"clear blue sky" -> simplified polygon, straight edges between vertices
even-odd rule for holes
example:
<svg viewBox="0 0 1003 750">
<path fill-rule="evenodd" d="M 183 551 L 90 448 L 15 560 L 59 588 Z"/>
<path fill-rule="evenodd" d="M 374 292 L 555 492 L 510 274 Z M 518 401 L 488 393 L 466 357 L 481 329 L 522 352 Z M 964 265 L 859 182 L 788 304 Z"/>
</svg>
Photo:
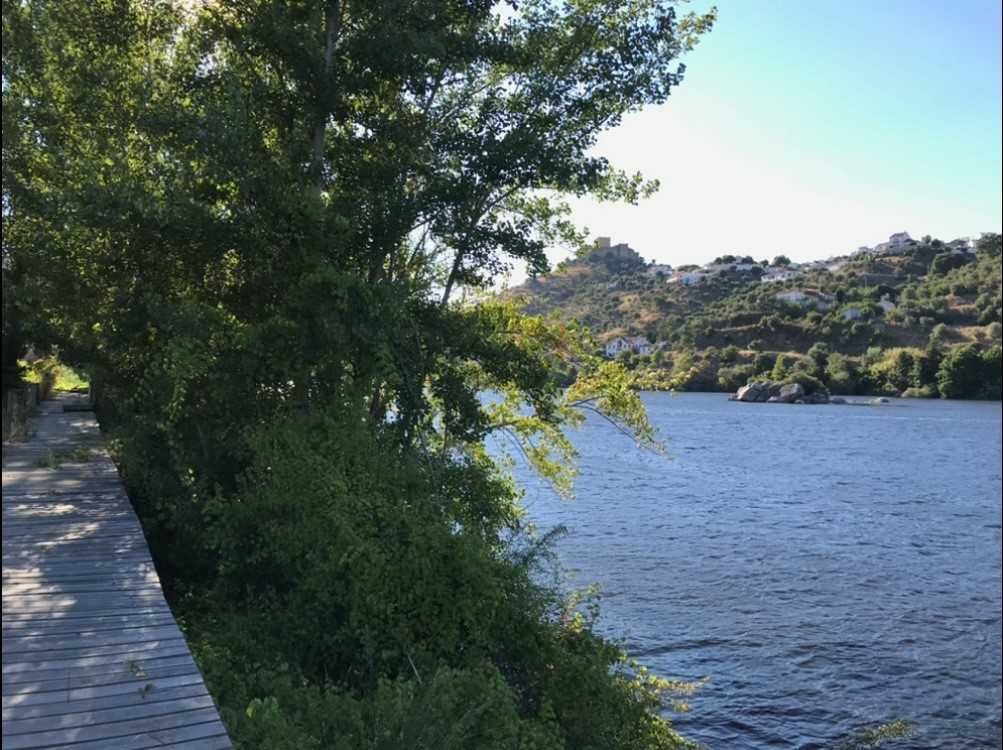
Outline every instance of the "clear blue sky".
<svg viewBox="0 0 1003 750">
<path fill-rule="evenodd" d="M 823 257 L 883 241 L 891 233 L 906 230 L 916 237 L 929 234 L 946 240 L 1001 229 L 1001 13 L 999 0 L 961 0 L 949 3 L 926 0 L 718 0 L 719 22 L 686 59 L 687 77 L 665 105 L 629 116 L 618 130 L 603 136 L 596 150 L 624 169 L 641 171 L 663 183 L 659 194 L 635 207 L 575 202 L 575 219 L 596 234 L 627 242 L 647 257 L 677 264 L 706 261 L 724 252 L 747 252 L 758 258 L 785 252 L 798 261 Z M 711 5 L 700 0 L 689 7 L 695 10 Z"/>
</svg>

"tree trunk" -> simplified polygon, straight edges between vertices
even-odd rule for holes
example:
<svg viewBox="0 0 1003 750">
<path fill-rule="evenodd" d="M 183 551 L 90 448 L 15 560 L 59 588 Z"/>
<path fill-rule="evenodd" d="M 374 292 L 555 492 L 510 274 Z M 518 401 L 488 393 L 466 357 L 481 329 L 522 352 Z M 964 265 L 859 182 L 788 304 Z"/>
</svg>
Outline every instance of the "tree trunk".
<svg viewBox="0 0 1003 750">
<path fill-rule="evenodd" d="M 318 194 L 323 190 L 323 182 L 324 144 L 327 125 L 334 103 L 336 91 L 330 80 L 334 59 L 334 55 L 341 31 L 341 0 L 329 0 L 325 7 L 325 41 L 323 69 L 324 80 L 321 96 L 322 101 L 318 103 L 318 117 L 313 129 L 311 153 L 310 173 Z"/>
</svg>

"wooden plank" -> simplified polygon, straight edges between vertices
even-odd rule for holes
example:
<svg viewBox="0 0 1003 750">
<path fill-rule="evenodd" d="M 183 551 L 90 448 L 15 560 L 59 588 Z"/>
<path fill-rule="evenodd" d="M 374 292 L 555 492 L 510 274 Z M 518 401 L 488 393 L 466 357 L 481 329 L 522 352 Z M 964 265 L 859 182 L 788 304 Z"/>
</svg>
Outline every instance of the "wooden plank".
<svg viewBox="0 0 1003 750">
<path fill-rule="evenodd" d="M 212 708 L 214 704 L 209 694 L 203 694 L 160 701 L 151 700 L 128 705 L 84 711 L 73 711 L 58 715 L 52 715 L 36 718 L 13 719 L 5 721 L 3 725 L 3 736 L 7 737 L 15 735 L 48 732 L 89 726 L 87 725 L 118 723 L 170 714 L 178 714 L 199 709 Z"/>
<path fill-rule="evenodd" d="M 33 707 L 44 707 L 52 705 L 55 712 L 60 713 L 66 710 L 65 704 L 82 703 L 120 698 L 127 700 L 135 697 L 181 689 L 204 690 L 205 686 L 200 674 L 191 670 L 185 673 L 112 683 L 69 689 L 25 692 L 3 697 L 3 710 L 26 710 Z"/>
<path fill-rule="evenodd" d="M 65 651 L 77 651 L 88 648 L 154 641 L 166 638 L 181 639 L 181 631 L 175 623 L 165 626 L 133 628 L 99 632 L 79 633 L 71 640 L 64 634 L 3 637 L 2 644 L 4 651 L 10 654 L 45 652 L 53 653 Z"/>
<path fill-rule="evenodd" d="M 165 688 L 155 686 L 151 683 L 137 687 L 133 686 L 131 690 L 93 698 L 24 705 L 5 706 L 2 710 L 2 717 L 4 722 L 87 713 L 105 709 L 132 706 L 140 706 L 153 703 L 207 695 L 206 686 L 199 681 L 197 683 Z"/>
<path fill-rule="evenodd" d="M 112 462 L 100 443 L 100 432 L 93 412 L 63 411 L 63 406 L 87 408 L 81 397 L 61 395 L 42 406 L 32 424 L 29 442 L 3 448 L 3 667 L 2 671 L 3 747 L 16 749 L 64 747 L 74 750 L 171 748 L 208 750 L 232 747 L 182 634 L 167 605 L 141 527 Z M 68 456 L 83 446 L 89 451 L 88 461 L 71 461 Z M 41 466 L 51 455 L 59 465 Z"/>
<path fill-rule="evenodd" d="M 90 724 L 85 726 L 26 734 L 5 736 L 3 742 L 4 750 L 29 750 L 33 748 L 99 741 L 105 743 L 104 747 L 112 746 L 116 748 L 135 747 L 118 738 L 166 733 L 166 737 L 171 735 L 167 730 L 177 730 L 192 725 L 207 723 L 220 723 L 215 707 L 204 708 L 163 715 L 155 715 L 104 724 Z M 148 744 L 140 747 L 156 747 Z"/>
<path fill-rule="evenodd" d="M 115 737 L 111 743 L 106 739 L 57 746 L 72 750 L 132 750 L 148 750 L 153 747 L 159 750 L 207 750 L 207 748 L 230 748 L 231 746 L 225 738 L 225 730 L 218 720 L 177 727 L 170 727 L 123 737 Z"/>
<path fill-rule="evenodd" d="M 12 677 L 21 674 L 29 675 L 46 670 L 67 670 L 82 667 L 106 665 L 127 665 L 145 657 L 154 651 L 158 656 L 173 655 L 183 655 L 187 653 L 187 647 L 182 637 L 114 647 L 98 647 L 94 649 L 86 649 L 75 655 L 57 654 L 12 654 L 6 658 L 2 668 L 4 676 Z"/>
<path fill-rule="evenodd" d="M 35 620 L 20 621 L 9 625 L 4 622 L 3 633 L 4 641 L 15 638 L 41 636 L 80 637 L 86 637 L 92 634 L 100 634 L 108 632 L 127 632 L 131 630 L 157 627 L 175 623 L 174 618 L 170 611 L 162 614 L 150 614 L 139 616 L 97 617 L 82 621 L 65 622 L 60 620 L 39 621 Z"/>
<path fill-rule="evenodd" d="M 138 659 L 131 663 L 108 664 L 69 670 L 53 670 L 42 673 L 20 673 L 4 679 L 4 698 L 12 698 L 17 695 L 23 695 L 122 685 L 138 688 L 148 682 L 159 679 L 186 676 L 200 676 L 190 653 L 174 656 L 158 656 L 152 659 Z"/>
</svg>

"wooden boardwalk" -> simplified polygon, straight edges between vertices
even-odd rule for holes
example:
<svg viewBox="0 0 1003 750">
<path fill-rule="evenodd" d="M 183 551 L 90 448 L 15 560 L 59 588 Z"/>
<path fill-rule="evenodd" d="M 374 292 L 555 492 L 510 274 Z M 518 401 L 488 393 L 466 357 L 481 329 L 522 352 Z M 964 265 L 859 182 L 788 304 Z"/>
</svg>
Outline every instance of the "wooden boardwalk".
<svg viewBox="0 0 1003 750">
<path fill-rule="evenodd" d="M 137 750 L 148 748 L 220 749 L 232 747 L 214 704 L 163 595 L 142 530 L 110 458 L 101 447 L 99 430 L 93 412 L 63 410 L 87 408 L 85 397 L 62 394 L 42 404 L 27 442 L 3 445 L 2 749 L 50 748 Z"/>
</svg>

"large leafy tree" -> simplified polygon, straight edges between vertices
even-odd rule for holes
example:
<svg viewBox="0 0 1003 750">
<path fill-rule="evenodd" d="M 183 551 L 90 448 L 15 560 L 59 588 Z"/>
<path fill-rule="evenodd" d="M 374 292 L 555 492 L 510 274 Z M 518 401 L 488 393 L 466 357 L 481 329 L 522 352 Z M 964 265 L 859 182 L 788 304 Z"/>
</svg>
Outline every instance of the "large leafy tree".
<svg viewBox="0 0 1003 750">
<path fill-rule="evenodd" d="M 532 317 L 481 295 L 515 261 L 537 274 L 548 269 L 544 249 L 558 242 L 581 247 L 586 235 L 568 219 L 567 195 L 635 201 L 657 186 L 619 171 L 591 151 L 598 136 L 632 110 L 664 101 L 683 74 L 678 58 L 712 24 L 713 16 L 678 15 L 675 3 L 657 0 L 530 0 L 511 4 L 480 0 L 237 0 L 203 3 L 4 0 L 4 249 L 17 273 L 16 305 L 34 342 L 55 344 L 93 374 L 107 423 L 118 425 L 122 460 L 177 601 L 213 600 L 217 609 L 249 612 L 203 626 L 215 657 L 242 649 L 286 666 L 306 684 L 347 690 L 352 698 L 421 706 L 456 727 L 469 719 L 497 745 L 652 746 L 677 741 L 651 712 L 662 685 L 632 673 L 611 648 L 529 576 L 536 547 L 525 537 L 516 495 L 483 446 L 490 433 L 505 433 L 518 452 L 566 491 L 574 452 L 562 429 L 592 410 L 657 448 L 627 372 L 596 359 L 587 337 L 570 327 Z M 350 730 L 297 714 L 293 706 L 315 705 L 292 681 L 282 688 L 232 667 L 242 679 L 216 678 L 225 706 L 280 693 L 281 710 L 236 711 L 231 719 L 249 734 L 290 721 L 316 738 Z M 457 705 L 424 705 L 428 683 L 463 692 L 470 681 L 497 698 L 494 710 L 459 719 Z"/>
</svg>

